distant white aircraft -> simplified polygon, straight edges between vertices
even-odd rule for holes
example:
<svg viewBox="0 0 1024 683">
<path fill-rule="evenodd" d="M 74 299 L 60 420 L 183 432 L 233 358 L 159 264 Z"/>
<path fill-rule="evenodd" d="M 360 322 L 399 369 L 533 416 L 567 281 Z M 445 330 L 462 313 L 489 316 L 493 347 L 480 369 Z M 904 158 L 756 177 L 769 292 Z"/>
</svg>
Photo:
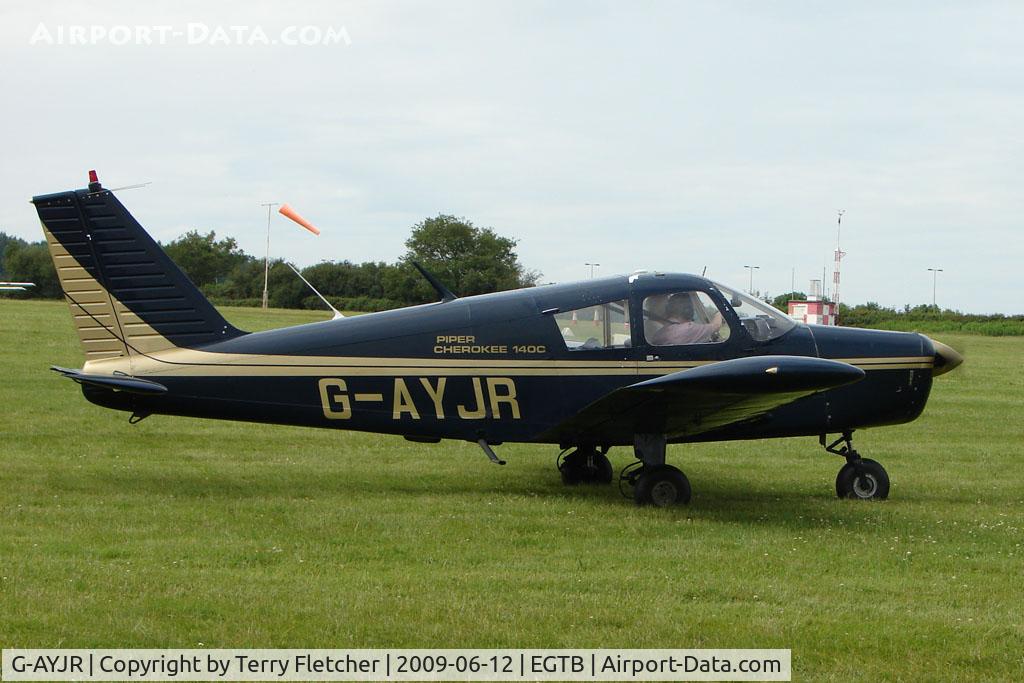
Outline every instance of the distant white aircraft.
<svg viewBox="0 0 1024 683">
<path fill-rule="evenodd" d="M 26 288 L 35 286 L 35 284 L 30 282 L 6 282 L 0 281 L 0 291 L 26 291 Z"/>
</svg>

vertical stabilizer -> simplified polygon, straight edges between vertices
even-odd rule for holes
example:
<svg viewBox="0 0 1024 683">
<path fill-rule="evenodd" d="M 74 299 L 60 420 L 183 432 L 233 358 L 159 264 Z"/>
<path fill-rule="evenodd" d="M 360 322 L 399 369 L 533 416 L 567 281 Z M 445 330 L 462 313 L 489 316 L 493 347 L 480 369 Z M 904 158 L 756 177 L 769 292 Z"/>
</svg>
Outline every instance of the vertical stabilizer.
<svg viewBox="0 0 1024 683">
<path fill-rule="evenodd" d="M 93 173 L 89 189 L 38 196 L 33 198 L 65 298 L 68 302 L 87 361 L 147 354 L 177 347 L 195 347 L 244 334 L 229 324 L 131 215 L 114 195 L 101 187 Z"/>
</svg>

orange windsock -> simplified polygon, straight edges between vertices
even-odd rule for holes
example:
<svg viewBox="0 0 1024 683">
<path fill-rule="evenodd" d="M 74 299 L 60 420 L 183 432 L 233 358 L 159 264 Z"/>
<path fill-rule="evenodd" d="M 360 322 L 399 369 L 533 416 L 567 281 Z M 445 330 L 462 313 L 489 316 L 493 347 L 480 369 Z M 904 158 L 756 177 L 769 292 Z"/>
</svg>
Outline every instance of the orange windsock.
<svg viewBox="0 0 1024 683">
<path fill-rule="evenodd" d="M 287 202 L 279 208 L 279 213 L 283 215 L 309 231 L 316 235 L 320 235 L 320 230 L 315 226 L 296 212 Z"/>
</svg>

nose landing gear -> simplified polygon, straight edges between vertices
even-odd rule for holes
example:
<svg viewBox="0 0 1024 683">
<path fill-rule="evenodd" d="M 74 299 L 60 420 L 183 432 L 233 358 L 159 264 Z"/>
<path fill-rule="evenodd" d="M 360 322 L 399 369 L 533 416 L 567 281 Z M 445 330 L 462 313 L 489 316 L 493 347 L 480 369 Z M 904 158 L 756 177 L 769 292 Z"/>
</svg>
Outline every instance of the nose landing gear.
<svg viewBox="0 0 1024 683">
<path fill-rule="evenodd" d="M 842 456 L 847 460 L 836 477 L 836 493 L 839 498 L 849 498 L 865 500 L 885 500 L 889 494 L 890 484 L 888 474 L 881 464 L 871 459 L 861 458 L 858 452 L 852 446 L 852 431 L 844 431 L 842 436 L 830 444 L 826 444 L 826 438 L 823 433 L 820 438 L 820 442 L 827 452 Z"/>
</svg>

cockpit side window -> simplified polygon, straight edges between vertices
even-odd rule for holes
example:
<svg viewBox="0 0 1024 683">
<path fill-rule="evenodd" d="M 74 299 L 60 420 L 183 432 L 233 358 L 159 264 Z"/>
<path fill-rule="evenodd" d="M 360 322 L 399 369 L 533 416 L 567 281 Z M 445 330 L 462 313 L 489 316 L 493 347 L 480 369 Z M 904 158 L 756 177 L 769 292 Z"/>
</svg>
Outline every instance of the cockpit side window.
<svg viewBox="0 0 1024 683">
<path fill-rule="evenodd" d="M 560 311 L 553 316 L 569 351 L 624 348 L 631 346 L 631 334 L 630 330 L 628 301 L 620 300 L 569 311 Z"/>
<path fill-rule="evenodd" d="M 645 338 L 649 344 L 656 346 L 672 346 L 724 342 L 729 338 L 730 329 L 720 310 L 706 293 L 699 291 L 680 291 L 649 296 L 644 299 L 643 312 Z"/>
</svg>

